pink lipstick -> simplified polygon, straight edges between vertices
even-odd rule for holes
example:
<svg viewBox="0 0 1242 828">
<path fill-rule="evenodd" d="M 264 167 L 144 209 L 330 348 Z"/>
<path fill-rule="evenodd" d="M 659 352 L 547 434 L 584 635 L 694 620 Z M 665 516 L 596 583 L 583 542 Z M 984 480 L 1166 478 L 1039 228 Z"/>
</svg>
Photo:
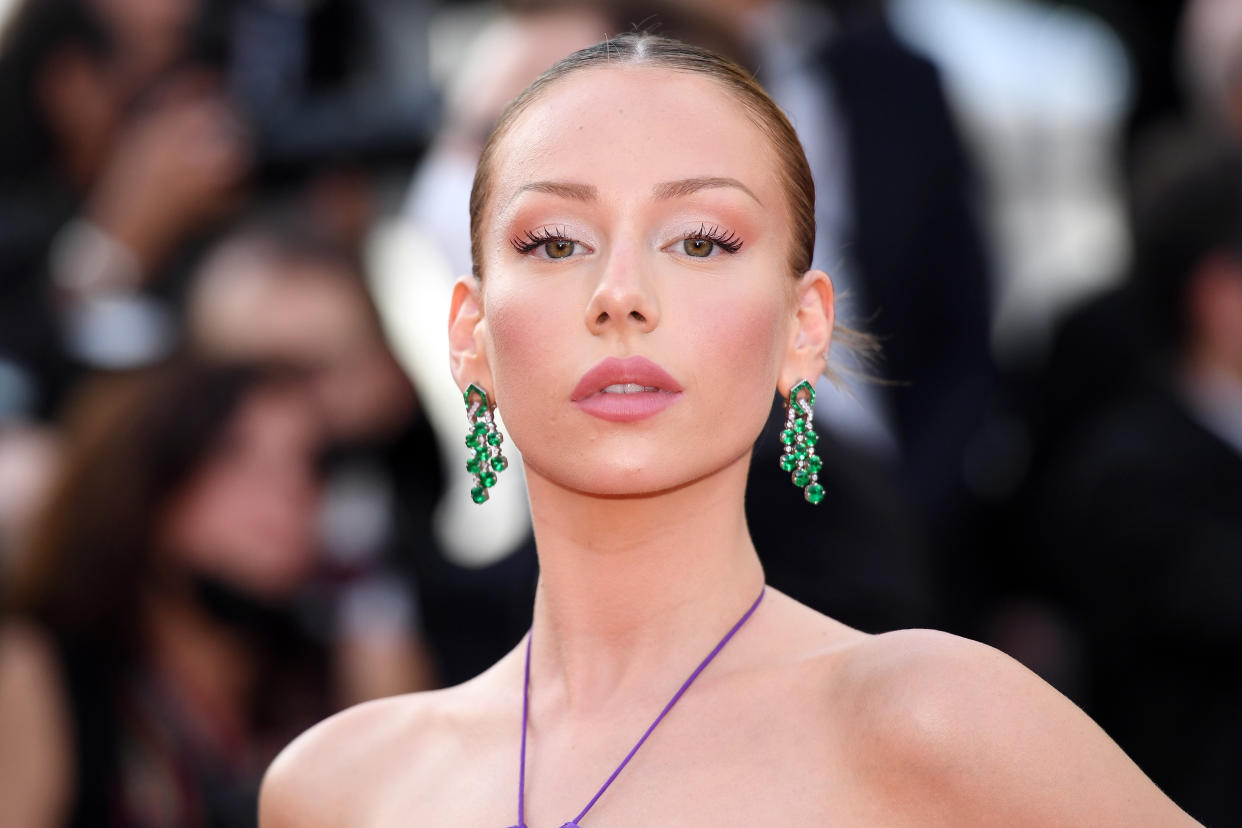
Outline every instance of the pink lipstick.
<svg viewBox="0 0 1242 828">
<path fill-rule="evenodd" d="M 657 364 L 641 356 L 635 356 L 624 359 L 606 358 L 586 372 L 571 393 L 571 401 L 588 414 L 613 422 L 633 422 L 656 415 L 675 402 L 683 390 L 679 383 Z"/>
</svg>

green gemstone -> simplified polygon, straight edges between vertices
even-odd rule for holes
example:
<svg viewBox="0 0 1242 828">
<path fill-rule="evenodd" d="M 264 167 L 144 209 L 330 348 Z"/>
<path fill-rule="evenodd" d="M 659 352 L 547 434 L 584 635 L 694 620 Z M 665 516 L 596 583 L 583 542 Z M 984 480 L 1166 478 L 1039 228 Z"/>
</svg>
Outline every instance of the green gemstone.
<svg viewBox="0 0 1242 828">
<path fill-rule="evenodd" d="M 816 483 L 806 487 L 805 492 L 805 497 L 808 502 L 812 504 L 819 504 L 824 498 L 824 489 L 820 484 Z"/>
<path fill-rule="evenodd" d="M 793 387 L 790 391 L 790 399 L 796 399 L 800 394 L 805 393 L 805 401 L 807 406 L 813 406 L 815 399 L 815 391 L 813 386 L 808 380 L 802 380 Z"/>
<path fill-rule="evenodd" d="M 793 425 L 793 430 L 798 434 L 803 434 L 806 428 L 806 423 L 804 419 L 800 418 L 795 418 Z"/>
<path fill-rule="evenodd" d="M 801 487 L 806 486 L 810 481 L 810 475 L 805 469 L 800 469 L 794 473 L 792 478 L 794 485 Z"/>
<path fill-rule="evenodd" d="M 483 421 L 476 421 L 472 427 L 472 431 L 476 434 L 482 436 L 488 429 L 488 424 Z"/>
<path fill-rule="evenodd" d="M 503 437 L 499 431 L 494 431 L 487 436 L 487 442 L 492 446 L 499 446 L 503 441 Z"/>
<path fill-rule="evenodd" d="M 812 473 L 816 473 L 820 471 L 822 467 L 822 457 L 812 455 L 807 458 L 807 464 L 808 470 Z"/>
<path fill-rule="evenodd" d="M 808 451 L 806 447 L 802 445 L 798 445 L 792 452 L 795 458 L 800 461 L 805 460 L 808 455 Z"/>
<path fill-rule="evenodd" d="M 818 442 L 819 438 L 818 434 L 812 429 L 807 429 L 807 430 L 804 436 L 806 443 L 813 446 Z"/>
<path fill-rule="evenodd" d="M 508 466 L 508 460 L 502 455 L 497 455 L 492 458 L 490 464 L 493 470 L 497 472 L 503 472 Z"/>
<path fill-rule="evenodd" d="M 489 488 L 495 485 L 497 481 L 497 477 L 495 473 L 490 471 L 484 471 L 480 476 L 480 481 L 483 487 Z"/>
<path fill-rule="evenodd" d="M 476 474 L 480 472 L 481 466 L 477 453 L 466 461 L 466 468 L 469 473 Z"/>
<path fill-rule="evenodd" d="M 472 396 L 477 397 L 482 408 L 486 409 L 489 404 L 488 398 L 486 393 L 481 387 L 471 382 L 463 394 L 463 398 L 466 405 L 470 406 Z"/>
<path fill-rule="evenodd" d="M 780 468 L 786 472 L 792 472 L 797 464 L 797 458 L 790 454 L 784 454 L 780 460 Z"/>
<path fill-rule="evenodd" d="M 788 445 L 792 444 L 795 439 L 795 432 L 790 429 L 785 429 L 780 434 L 780 439 L 783 444 Z"/>
<path fill-rule="evenodd" d="M 489 495 L 488 494 L 487 489 L 481 486 L 476 486 L 471 489 L 471 497 L 474 502 L 480 504 L 488 500 Z"/>
<path fill-rule="evenodd" d="M 480 448 L 480 444 L 479 435 L 472 433 L 466 436 L 465 442 L 466 446 L 472 449 L 476 449 Z"/>
</svg>

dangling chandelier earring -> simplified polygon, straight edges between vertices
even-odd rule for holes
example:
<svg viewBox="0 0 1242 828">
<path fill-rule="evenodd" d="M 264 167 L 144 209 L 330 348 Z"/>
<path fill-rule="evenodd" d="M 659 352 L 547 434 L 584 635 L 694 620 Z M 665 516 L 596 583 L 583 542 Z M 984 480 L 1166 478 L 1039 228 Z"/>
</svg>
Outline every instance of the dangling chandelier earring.
<svg viewBox="0 0 1242 828">
<path fill-rule="evenodd" d="M 818 473 L 822 467 L 822 459 L 814 453 L 819 437 L 812 427 L 815 392 L 811 383 L 804 378 L 791 388 L 786 405 L 786 424 L 779 437 L 785 448 L 780 460 L 780 469 L 790 473 L 793 484 L 803 489 L 805 498 L 810 504 L 818 504 L 824 499 L 824 490 L 818 481 Z"/>
<path fill-rule="evenodd" d="M 464 401 L 467 408 L 467 417 L 470 428 L 465 439 L 466 446 L 474 452 L 466 462 L 466 469 L 473 475 L 474 485 L 471 490 L 472 501 L 480 505 L 489 499 L 489 489 L 497 483 L 497 474 L 507 468 L 508 462 L 499 449 L 504 438 L 495 424 L 492 407 L 485 391 L 472 382 L 463 394 Z"/>
</svg>

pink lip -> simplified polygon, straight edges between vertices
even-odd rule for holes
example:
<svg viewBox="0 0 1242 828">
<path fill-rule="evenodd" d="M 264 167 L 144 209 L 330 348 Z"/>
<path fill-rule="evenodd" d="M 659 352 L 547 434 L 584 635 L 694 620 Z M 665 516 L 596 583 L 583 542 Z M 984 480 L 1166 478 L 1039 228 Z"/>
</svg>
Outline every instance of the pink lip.
<svg viewBox="0 0 1242 828">
<path fill-rule="evenodd" d="M 606 358 L 585 373 L 571 393 L 571 400 L 583 411 L 599 418 L 616 422 L 632 422 L 653 416 L 675 402 L 683 389 L 677 381 L 657 364 L 641 356 L 634 356 L 626 359 Z M 602 389 L 610 385 L 630 383 L 658 389 L 654 391 L 644 391 L 630 394 L 602 393 Z"/>
</svg>

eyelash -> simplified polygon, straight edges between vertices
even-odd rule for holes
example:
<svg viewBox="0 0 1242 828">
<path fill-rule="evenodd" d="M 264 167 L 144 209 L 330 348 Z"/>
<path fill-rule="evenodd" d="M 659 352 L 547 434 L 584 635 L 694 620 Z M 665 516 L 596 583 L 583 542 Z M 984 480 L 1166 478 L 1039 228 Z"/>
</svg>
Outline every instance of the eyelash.
<svg viewBox="0 0 1242 828">
<path fill-rule="evenodd" d="M 534 231 L 526 231 L 510 240 L 511 245 L 519 254 L 525 254 L 544 244 L 551 242 L 573 242 L 574 240 L 565 235 L 564 228 L 560 227 L 552 228 L 544 228 Z"/>
<path fill-rule="evenodd" d="M 510 243 L 514 250 L 520 254 L 525 254 L 544 244 L 551 242 L 571 242 L 576 241 L 566 235 L 563 226 L 552 228 L 541 228 L 535 231 L 527 231 L 511 239 Z M 726 252 L 732 254 L 739 251 L 744 241 L 734 232 L 725 230 L 714 224 L 709 230 L 705 224 L 701 224 L 699 229 L 685 234 L 681 240 L 701 239 L 710 241 Z"/>
<path fill-rule="evenodd" d="M 731 254 L 736 252 L 743 246 L 743 240 L 734 232 L 724 230 L 717 225 L 713 225 L 709 231 L 704 223 L 697 231 L 687 233 L 682 240 L 701 239 L 710 241 L 717 245 L 723 250 Z"/>
</svg>

